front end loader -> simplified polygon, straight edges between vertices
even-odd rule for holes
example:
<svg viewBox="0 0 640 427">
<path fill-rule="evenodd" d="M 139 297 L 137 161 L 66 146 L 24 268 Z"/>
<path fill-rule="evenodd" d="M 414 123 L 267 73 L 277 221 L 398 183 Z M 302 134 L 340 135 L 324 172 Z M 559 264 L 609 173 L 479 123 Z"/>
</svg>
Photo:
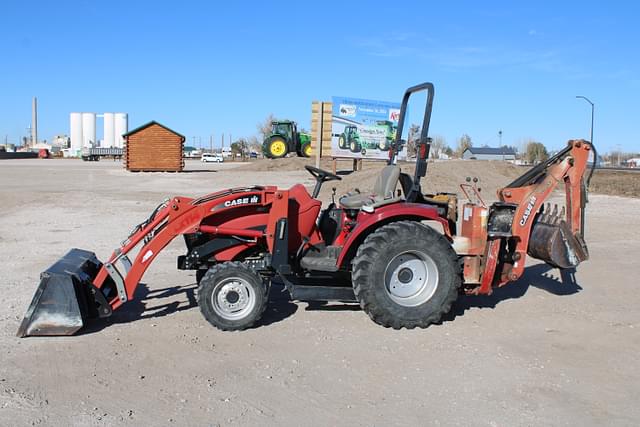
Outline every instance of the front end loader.
<svg viewBox="0 0 640 427">
<path fill-rule="evenodd" d="M 106 261 L 101 263 L 91 251 L 73 249 L 41 274 L 40 282 L 17 335 L 71 335 L 83 327 L 88 319 L 108 317 L 131 299 L 147 268 L 167 245 L 178 235 L 185 239 L 186 253 L 178 258 L 178 269 L 196 270 L 198 304 L 205 319 L 220 330 L 242 330 L 256 325 L 265 310 L 272 282 L 283 285 L 294 301 L 356 301 L 377 324 L 396 329 L 422 327 L 438 322 L 461 294 L 490 294 L 494 288 L 521 278 L 527 255 L 562 269 L 571 269 L 589 257 L 585 239 L 585 211 L 588 179 L 584 177 L 592 144 L 583 140 L 569 140 L 567 147 L 497 192 L 498 201 L 487 207 L 475 185 L 469 182 L 460 185 L 466 200 L 459 211 L 456 194 L 423 194 L 420 181 L 426 175 L 431 141 L 428 135 L 434 92 L 433 84 L 426 83 L 407 89 L 403 98 L 397 132 L 389 150 L 389 159 L 370 192 L 352 191 L 323 208 L 317 197 L 323 184 L 341 177 L 312 166 L 304 167 L 317 181 L 311 194 L 301 183 L 285 189 L 269 186 L 255 186 L 227 189 L 196 198 L 177 196 L 163 201 L 146 220 L 138 224 Z M 417 160 L 413 177 L 401 171 L 395 156 L 404 143 L 402 133 L 409 96 L 422 90 L 428 93 L 420 137 L 416 141 Z M 564 184 L 565 202 L 562 208 L 544 204 L 557 186 Z"/>
</svg>

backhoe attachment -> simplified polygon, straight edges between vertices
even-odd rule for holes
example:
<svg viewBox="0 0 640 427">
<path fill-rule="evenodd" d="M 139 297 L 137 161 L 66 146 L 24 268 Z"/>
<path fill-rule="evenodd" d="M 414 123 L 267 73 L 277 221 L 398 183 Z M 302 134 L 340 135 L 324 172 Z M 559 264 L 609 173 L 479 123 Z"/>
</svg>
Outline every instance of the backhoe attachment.
<svg viewBox="0 0 640 427">
<path fill-rule="evenodd" d="M 543 213 L 539 214 L 534 223 L 532 230 L 528 248 L 528 254 L 534 258 L 539 259 L 555 267 L 562 268 L 573 268 L 588 259 L 588 249 L 580 233 L 574 234 L 567 223 L 564 219 L 564 208 L 562 213 L 557 215 L 557 205 L 553 213 Z M 549 211 L 549 204 L 545 210 Z"/>
</svg>

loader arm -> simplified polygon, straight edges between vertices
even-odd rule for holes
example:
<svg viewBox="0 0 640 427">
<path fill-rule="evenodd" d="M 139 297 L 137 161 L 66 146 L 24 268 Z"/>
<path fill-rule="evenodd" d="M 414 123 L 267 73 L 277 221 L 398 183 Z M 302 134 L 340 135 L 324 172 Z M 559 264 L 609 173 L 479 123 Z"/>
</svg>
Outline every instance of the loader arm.
<svg viewBox="0 0 640 427">
<path fill-rule="evenodd" d="M 139 224 L 112 254 L 106 262 L 100 263 L 92 252 L 74 249 L 42 274 L 40 284 L 18 331 L 18 336 L 41 335 L 71 335 L 82 327 L 86 318 L 95 317 L 107 317 L 123 304 L 134 297 L 135 291 L 144 273 L 161 251 L 177 236 L 199 232 L 211 237 L 232 236 L 241 238 L 249 244 L 263 244 L 271 249 L 274 245 L 274 230 L 263 226 L 261 230 L 224 226 L 232 212 L 239 208 L 244 213 L 268 212 L 267 223 L 271 224 L 287 216 L 289 192 L 272 187 L 257 187 L 237 188 L 210 194 L 200 198 L 174 197 L 165 201 L 154 210 L 148 219 Z M 264 219 L 265 214 L 259 213 L 259 217 Z"/>
</svg>

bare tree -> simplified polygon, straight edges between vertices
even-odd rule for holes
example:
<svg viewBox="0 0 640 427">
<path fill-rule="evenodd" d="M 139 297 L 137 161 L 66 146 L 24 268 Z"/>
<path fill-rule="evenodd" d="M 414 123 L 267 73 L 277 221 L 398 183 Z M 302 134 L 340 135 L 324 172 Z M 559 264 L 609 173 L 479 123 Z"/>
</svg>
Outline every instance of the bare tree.
<svg viewBox="0 0 640 427">
<path fill-rule="evenodd" d="M 546 148 L 543 143 L 537 142 L 530 142 L 526 148 L 526 158 L 529 163 L 534 164 L 544 161 L 548 158 L 548 152 Z"/>
<path fill-rule="evenodd" d="M 232 143 L 230 147 L 234 155 L 240 155 L 244 162 L 244 160 L 248 151 L 248 143 L 246 139 L 244 138 L 239 138 L 239 139 Z"/>
<path fill-rule="evenodd" d="M 277 120 L 273 113 L 269 113 L 269 115 L 261 122 L 256 125 L 257 127 L 258 133 L 260 138 L 264 141 L 269 134 L 270 136 L 272 127 L 271 124 L 272 122 Z"/>
<path fill-rule="evenodd" d="M 430 151 L 430 157 L 435 158 L 441 158 L 442 154 L 446 152 L 447 148 L 449 148 L 444 137 L 439 135 L 435 135 L 432 139 Z"/>
<path fill-rule="evenodd" d="M 458 157 L 462 157 L 463 153 L 469 148 L 473 146 L 472 141 L 470 136 L 466 134 L 463 134 L 457 141 L 457 145 L 456 154 Z"/>
<path fill-rule="evenodd" d="M 420 136 L 421 130 L 421 126 L 417 124 L 412 124 L 409 129 L 406 146 L 407 150 L 407 156 L 410 157 L 414 156 L 416 153 L 416 141 Z"/>
<path fill-rule="evenodd" d="M 248 140 L 248 147 L 251 152 L 260 153 L 262 149 L 262 144 L 261 144 L 256 136 L 251 136 Z"/>
</svg>

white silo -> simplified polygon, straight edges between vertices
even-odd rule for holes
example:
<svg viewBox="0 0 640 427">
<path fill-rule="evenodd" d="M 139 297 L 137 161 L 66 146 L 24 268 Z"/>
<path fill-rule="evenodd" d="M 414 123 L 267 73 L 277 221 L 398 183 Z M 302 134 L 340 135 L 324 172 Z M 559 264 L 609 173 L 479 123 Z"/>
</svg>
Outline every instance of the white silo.
<svg viewBox="0 0 640 427">
<path fill-rule="evenodd" d="M 114 120 L 115 142 L 114 147 L 122 148 L 124 144 L 124 139 L 122 135 L 128 132 L 128 117 L 127 113 L 114 113 Z"/>
<path fill-rule="evenodd" d="M 101 146 L 108 148 L 115 147 L 116 145 L 115 132 L 115 128 L 114 113 L 104 113 L 103 117 L 104 119 L 104 135 L 103 142 Z"/>
<path fill-rule="evenodd" d="M 82 118 L 82 113 L 70 113 L 70 156 L 77 156 L 82 148 L 83 141 Z"/>
<path fill-rule="evenodd" d="M 96 113 L 82 113 L 82 122 L 83 148 L 90 148 L 95 145 L 96 141 Z"/>
</svg>

